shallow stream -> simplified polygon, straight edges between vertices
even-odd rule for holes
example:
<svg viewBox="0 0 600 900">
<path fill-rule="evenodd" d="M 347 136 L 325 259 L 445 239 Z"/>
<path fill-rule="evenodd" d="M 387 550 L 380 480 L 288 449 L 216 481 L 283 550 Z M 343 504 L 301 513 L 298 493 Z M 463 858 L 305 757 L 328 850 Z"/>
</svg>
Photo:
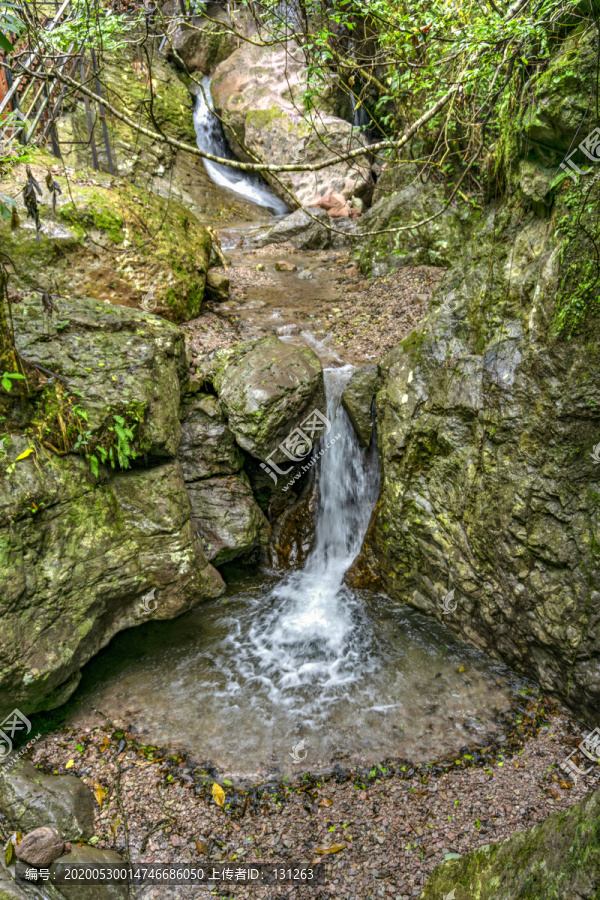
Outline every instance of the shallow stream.
<svg viewBox="0 0 600 900">
<path fill-rule="evenodd" d="M 288 573 L 229 568 L 227 595 L 173 621 L 152 622 L 121 634 L 84 669 L 82 683 L 69 705 L 70 723 L 84 725 L 94 707 L 123 727 L 137 730 L 152 743 L 181 747 L 197 760 L 210 762 L 225 775 L 263 778 L 352 763 L 376 764 L 388 757 L 425 760 L 456 755 L 464 747 L 483 746 L 502 735 L 501 713 L 510 707 L 523 682 L 478 651 L 465 645 L 441 624 L 379 594 L 350 590 L 343 579 L 360 549 L 378 493 L 380 465 L 376 443 L 368 451 L 360 447 L 340 399 L 354 368 L 302 333 L 292 340 L 314 347 L 325 365 L 327 416 L 332 428 L 322 441 L 331 443 L 320 459 L 314 545 L 303 568 Z M 281 204 L 262 183 L 209 163 L 206 170 L 217 184 L 280 214 Z M 230 152 L 206 101 L 199 97 L 194 118 L 200 146 L 224 157 Z M 259 302 L 249 304 L 248 329 L 271 330 L 276 309 Z M 290 307 L 306 301 L 305 293 L 333 290 L 324 279 L 305 280 L 297 298 L 288 272 L 281 291 L 291 288 Z M 224 236 L 227 250 L 237 242 L 236 232 Z"/>
<path fill-rule="evenodd" d="M 361 449 L 341 403 L 341 393 L 353 370 L 348 366 L 326 370 L 327 414 L 332 430 L 322 439 L 333 444 L 322 456 L 319 480 L 320 497 L 314 545 L 304 568 L 288 573 L 262 572 L 232 580 L 225 597 L 172 622 L 151 623 L 118 636 L 106 651 L 88 665 L 75 701 L 74 720 L 81 724 L 92 706 L 125 727 L 135 727 L 153 742 L 179 746 L 228 775 L 261 778 L 332 766 L 335 762 L 375 764 L 389 756 L 423 760 L 456 754 L 464 746 L 485 745 L 502 731 L 497 714 L 508 707 L 518 682 L 503 668 L 458 640 L 443 626 L 411 610 L 391 603 L 385 596 L 351 590 L 344 585 L 344 576 L 360 548 L 378 492 L 379 461 L 376 447 Z"/>
</svg>

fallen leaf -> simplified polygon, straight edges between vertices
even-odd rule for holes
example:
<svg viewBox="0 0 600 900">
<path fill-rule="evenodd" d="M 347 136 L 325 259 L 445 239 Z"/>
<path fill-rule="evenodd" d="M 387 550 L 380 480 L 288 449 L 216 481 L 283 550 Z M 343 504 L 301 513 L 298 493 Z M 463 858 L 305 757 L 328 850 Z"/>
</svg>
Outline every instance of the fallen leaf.
<svg viewBox="0 0 600 900">
<path fill-rule="evenodd" d="M 72 759 L 71 759 L 66 763 L 65 768 L 68 769 L 74 766 L 75 761 Z"/>
<path fill-rule="evenodd" d="M 94 795 L 98 804 L 102 809 L 104 797 L 108 794 L 108 789 L 102 786 L 102 784 L 97 780 L 94 785 Z"/>
<path fill-rule="evenodd" d="M 330 798 L 326 798 L 322 800 L 321 800 L 318 805 L 320 807 L 330 807 L 333 803 L 333 802 Z"/>
<path fill-rule="evenodd" d="M 315 851 L 317 854 L 326 855 L 333 854 L 341 851 L 346 848 L 346 843 L 335 843 L 325 847 L 317 847 Z"/>
<path fill-rule="evenodd" d="M 110 743 L 110 740 L 108 736 L 104 736 L 100 749 L 101 753 L 104 753 L 108 747 Z"/>
<path fill-rule="evenodd" d="M 140 762 L 136 762 L 133 764 L 139 767 L 143 767 L 147 766 L 164 761 L 164 758 L 158 758 L 160 759 L 152 760 L 148 760 Z"/>
<path fill-rule="evenodd" d="M 121 821 L 119 817 L 115 815 L 111 822 L 111 829 L 113 833 L 114 838 L 116 841 L 117 833 L 118 829 L 121 823 Z"/>
<path fill-rule="evenodd" d="M 22 841 L 23 837 L 21 832 L 17 831 L 17 832 L 12 833 L 5 847 L 5 862 L 8 867 L 15 859 L 15 847 Z"/>
<path fill-rule="evenodd" d="M 199 839 L 196 843 L 196 847 L 199 853 L 204 855 L 208 855 L 208 846 L 204 841 L 200 840 Z"/>
<path fill-rule="evenodd" d="M 225 792 L 219 784 L 215 782 L 212 788 L 212 795 L 216 803 L 222 808 L 224 807 L 225 799 Z"/>
<path fill-rule="evenodd" d="M 33 448 L 28 448 L 27 450 L 22 453 L 16 458 L 15 462 L 26 458 L 31 454 L 34 452 Z"/>
</svg>

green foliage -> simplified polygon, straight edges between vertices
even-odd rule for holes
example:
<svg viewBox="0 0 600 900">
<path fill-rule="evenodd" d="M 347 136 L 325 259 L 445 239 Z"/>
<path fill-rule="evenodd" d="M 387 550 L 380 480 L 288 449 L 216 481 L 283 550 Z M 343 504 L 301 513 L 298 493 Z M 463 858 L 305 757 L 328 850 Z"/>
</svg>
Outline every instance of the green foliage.
<svg viewBox="0 0 600 900">
<path fill-rule="evenodd" d="M 72 411 L 79 418 L 81 425 L 77 439 L 73 448 L 75 452 L 83 452 L 95 477 L 98 477 L 100 464 L 109 464 L 113 468 L 127 469 L 131 466 L 131 462 L 138 457 L 141 448 L 134 446 L 138 426 L 143 422 L 146 404 L 132 400 L 127 407 L 118 411 L 114 410 L 109 406 L 106 411 L 112 414 L 111 423 L 105 426 L 100 434 L 93 435 L 90 429 L 83 429 L 83 422 L 87 422 L 88 417 L 78 404 Z"/>
<path fill-rule="evenodd" d="M 12 381 L 20 379 L 25 379 L 23 375 L 19 373 L 10 373 L 4 372 L 0 379 L 0 382 L 5 391 L 9 392 L 12 387 Z"/>
<path fill-rule="evenodd" d="M 509 120 L 515 98 L 538 71 L 543 71 L 563 23 L 575 24 L 583 19 L 580 0 L 544 0 L 533 7 L 525 2 L 518 13 L 507 16 L 509 5 L 477 0 L 370 0 L 305 0 L 301 6 L 305 18 L 285 20 L 279 0 L 266 0 L 260 5 L 271 32 L 282 41 L 292 27 L 308 60 L 308 80 L 305 98 L 309 110 L 334 74 L 355 110 L 366 109 L 372 138 L 394 138 L 445 95 L 452 84 L 461 86 L 450 102 L 419 131 L 418 157 L 431 166 L 433 175 L 456 185 L 456 174 L 472 168 L 470 186 L 478 190 L 490 174 L 482 162 L 506 134 L 501 122 Z"/>
<path fill-rule="evenodd" d="M 555 312 L 555 331 L 569 338 L 587 321 L 589 314 L 599 311 L 600 303 L 600 183 L 590 183 L 584 193 L 580 186 L 572 186 L 564 203 L 565 213 L 558 220 L 558 233 L 562 240 L 560 255 L 560 275 Z"/>
<path fill-rule="evenodd" d="M 46 45 L 57 51 L 66 52 L 73 42 L 78 47 L 88 50 L 94 49 L 103 53 L 113 53 L 126 47 L 131 40 L 131 30 L 143 21 L 143 14 L 139 13 L 136 17 L 117 13 L 108 5 L 95 0 L 72 0 L 70 16 L 45 37 Z"/>
<path fill-rule="evenodd" d="M 7 0 L 2 0 L 0 7 L 0 49 L 10 54 L 14 49 L 12 41 L 9 36 L 19 36 L 22 32 L 24 28 L 23 22 L 19 16 L 19 6 Z"/>
</svg>

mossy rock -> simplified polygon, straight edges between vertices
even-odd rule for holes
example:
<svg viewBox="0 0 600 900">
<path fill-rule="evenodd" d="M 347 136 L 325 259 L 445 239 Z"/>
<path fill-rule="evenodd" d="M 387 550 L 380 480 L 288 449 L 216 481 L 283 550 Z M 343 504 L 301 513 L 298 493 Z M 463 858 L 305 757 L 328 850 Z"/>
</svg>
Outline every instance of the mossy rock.
<svg viewBox="0 0 600 900">
<path fill-rule="evenodd" d="M 40 210 L 41 232 L 37 236 L 33 221 L 27 218 L 23 205 L 19 202 L 20 227 L 12 232 L 8 221 L 0 221 L 0 242 L 15 264 L 17 286 L 39 290 L 44 288 L 65 295 L 84 296 L 118 305 L 139 308 L 146 296 L 147 309 L 174 322 L 183 322 L 197 316 L 201 310 L 211 247 L 210 235 L 194 216 L 177 202 L 162 200 L 142 189 L 122 181 L 115 182 L 98 173 L 74 172 L 66 181 L 54 158 L 41 151 L 34 151 L 30 157 L 32 171 L 43 191 Z M 62 189 L 54 214 L 44 179 L 49 166 L 53 168 L 53 177 Z M 8 177 L 8 192 L 14 195 L 27 179 L 22 163 L 11 170 Z"/>
<path fill-rule="evenodd" d="M 314 352 L 306 348 L 298 348 L 272 337 L 237 345 L 230 350 L 220 351 L 216 354 L 213 378 L 218 395 L 228 420 L 229 427 L 241 447 L 256 458 L 267 461 L 271 453 L 275 462 L 290 461 L 289 457 L 278 447 L 315 409 L 324 412 L 325 401 L 322 365 Z"/>
<path fill-rule="evenodd" d="M 138 132 L 107 110 L 106 117 L 112 166 L 117 177 L 129 180 L 162 198 L 168 197 L 183 204 L 189 212 L 205 221 L 214 222 L 256 218 L 260 214 L 254 205 L 215 185 L 207 174 L 201 158 L 180 151 L 163 142 Z M 103 95 L 114 108 L 154 133 L 159 129 L 163 134 L 196 148 L 196 136 L 193 120 L 194 98 L 191 93 L 198 88 L 182 70 L 169 64 L 164 55 L 146 46 L 150 54 L 152 81 L 150 86 L 145 56 L 141 64 L 135 53 L 128 51 L 108 52 L 100 63 L 100 77 Z M 65 164 L 78 170 L 93 169 L 86 112 L 82 96 L 66 100 L 56 127 L 62 157 Z M 94 131 L 98 164 L 102 173 L 110 173 L 110 165 L 102 127 L 97 119 Z M 154 200 L 159 206 L 164 201 Z"/>
<path fill-rule="evenodd" d="M 96 479 L 84 460 L 72 454 L 59 458 L 41 449 L 17 462 L 17 456 L 27 449 L 28 441 L 15 437 L 8 456 L 14 471 L 0 475 L 0 718 L 17 707 L 24 715 L 61 706 L 78 685 L 81 667 L 119 632 L 147 620 L 174 618 L 224 591 L 222 579 L 206 560 L 193 520 L 180 463 L 174 460 L 150 468 L 116 472 L 102 466 Z M 141 600 L 153 590 L 152 612 L 143 607 Z"/>
<path fill-rule="evenodd" d="M 557 900 L 597 900 L 600 894 L 600 790 L 596 790 L 570 810 L 552 814 L 547 820 L 500 843 L 482 847 L 459 860 L 451 860 L 435 868 L 419 900 L 438 900 L 454 892 L 455 900 Z"/>
</svg>

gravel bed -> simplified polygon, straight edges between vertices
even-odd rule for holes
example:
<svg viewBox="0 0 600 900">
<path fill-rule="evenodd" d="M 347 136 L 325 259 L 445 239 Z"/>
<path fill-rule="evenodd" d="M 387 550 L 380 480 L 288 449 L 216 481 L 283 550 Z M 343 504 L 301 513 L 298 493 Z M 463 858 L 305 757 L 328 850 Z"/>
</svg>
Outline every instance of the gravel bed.
<svg viewBox="0 0 600 900">
<path fill-rule="evenodd" d="M 335 767 L 327 773 L 300 772 L 295 783 L 272 783 L 259 786 L 218 781 L 226 793 L 224 809 L 213 798 L 213 785 L 219 777 L 206 761 L 196 762 L 176 748 L 154 748 L 137 733 L 121 732 L 98 716 L 97 724 L 80 731 L 64 730 L 42 737 L 33 751 L 32 761 L 48 772 L 78 774 L 95 792 L 97 845 L 126 854 L 125 822 L 131 861 L 175 864 L 271 862 L 280 865 L 324 863 L 325 883 L 311 886 L 178 886 L 134 889 L 145 900 L 173 897 L 301 898 L 363 900 L 388 897 L 400 900 L 418 896 L 431 870 L 450 853 L 464 854 L 487 843 L 499 841 L 546 818 L 551 812 L 571 807 L 600 783 L 600 769 L 573 783 L 558 767 L 587 729 L 550 701 L 533 698 L 523 703 L 499 744 L 480 753 L 466 748 L 458 759 L 433 762 L 386 761 L 369 772 Z"/>
</svg>

